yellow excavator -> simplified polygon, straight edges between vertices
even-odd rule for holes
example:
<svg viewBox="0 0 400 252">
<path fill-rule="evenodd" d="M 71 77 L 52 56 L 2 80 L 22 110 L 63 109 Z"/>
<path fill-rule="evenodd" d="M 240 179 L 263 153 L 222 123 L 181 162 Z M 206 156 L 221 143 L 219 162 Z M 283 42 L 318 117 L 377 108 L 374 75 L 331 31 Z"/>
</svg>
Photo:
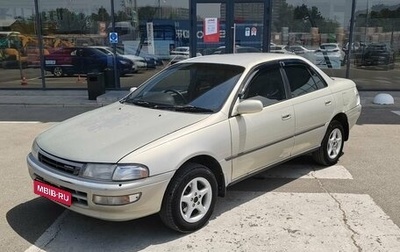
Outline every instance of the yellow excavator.
<svg viewBox="0 0 400 252">
<path fill-rule="evenodd" d="M 24 66 L 28 63 L 26 61 L 26 56 L 24 55 L 22 41 L 20 37 L 22 35 L 18 32 L 5 32 L 1 31 L 0 34 L 0 56 L 1 66 L 4 68 L 17 68 L 20 66 Z"/>
<path fill-rule="evenodd" d="M 0 67 L 7 68 L 24 68 L 28 66 L 39 66 L 39 51 L 38 42 L 35 36 L 24 35 L 17 32 L 8 32 L 0 31 Z M 63 47 L 71 47 L 75 45 L 68 40 L 59 38 L 55 36 L 43 36 L 43 54 L 46 55 L 52 51 L 58 48 Z"/>
</svg>

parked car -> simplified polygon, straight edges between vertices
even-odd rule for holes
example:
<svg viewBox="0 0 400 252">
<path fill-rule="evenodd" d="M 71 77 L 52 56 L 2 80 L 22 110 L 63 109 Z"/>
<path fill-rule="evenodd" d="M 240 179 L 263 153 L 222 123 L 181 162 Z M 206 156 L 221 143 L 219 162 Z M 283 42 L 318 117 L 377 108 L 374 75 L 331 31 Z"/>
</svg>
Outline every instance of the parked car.
<svg viewBox="0 0 400 252">
<path fill-rule="evenodd" d="M 147 64 L 144 58 L 134 55 L 129 54 L 125 54 L 118 48 L 116 48 L 116 51 L 117 55 L 130 60 L 133 62 L 132 71 L 134 73 L 140 70 L 141 69 L 145 69 L 147 68 Z M 114 53 L 113 48 L 106 46 L 92 46 L 90 47 L 98 49 L 101 51 L 109 55 L 113 55 Z"/>
<path fill-rule="evenodd" d="M 238 44 L 235 48 L 235 53 L 259 53 L 262 51 L 258 49 L 258 48 L 246 46 L 239 46 Z M 214 54 L 224 54 L 226 53 L 225 46 L 220 46 L 219 48 L 212 53 Z"/>
<path fill-rule="evenodd" d="M 290 54 L 294 54 L 294 52 L 293 51 L 289 51 L 284 47 L 286 46 L 280 45 L 272 45 L 274 46 L 270 46 L 270 52 L 273 53 Z"/>
<path fill-rule="evenodd" d="M 160 66 L 164 65 L 164 64 L 163 60 L 167 60 L 170 58 L 165 56 L 163 57 L 159 55 L 149 53 L 139 48 L 139 50 L 133 46 L 127 46 L 129 47 L 121 46 L 117 46 L 117 50 L 122 54 L 124 54 L 135 55 L 144 58 L 147 64 L 147 68 L 157 68 L 155 67 Z"/>
<path fill-rule="evenodd" d="M 181 46 L 183 47 L 177 47 L 174 49 L 170 51 L 170 62 L 173 63 L 183 60 L 188 59 L 190 56 L 190 52 L 189 47 L 185 46 Z M 199 51 L 198 53 L 197 51 L 196 56 L 202 56 L 202 55 Z"/>
<path fill-rule="evenodd" d="M 54 76 L 59 77 L 64 75 L 85 74 L 92 72 L 101 72 L 108 68 L 113 68 L 113 57 L 95 48 L 87 47 L 65 47 L 44 56 L 45 62 L 45 70 L 51 72 Z M 117 56 L 117 66 L 121 75 L 129 74 L 132 70 L 133 62 L 120 56 Z"/>
<path fill-rule="evenodd" d="M 334 165 L 341 156 L 345 141 L 349 139 L 350 130 L 356 122 L 361 112 L 360 98 L 354 81 L 341 78 L 331 78 L 309 61 L 300 56 L 268 53 L 249 53 L 201 56 L 178 62 L 164 69 L 119 101 L 60 123 L 37 136 L 33 143 L 31 152 L 27 158 L 29 173 L 33 180 L 34 192 L 78 213 L 106 220 L 121 221 L 134 219 L 158 213 L 165 225 L 180 232 L 191 232 L 204 226 L 211 216 L 218 196 L 227 195 L 227 186 L 295 157 L 310 153 L 318 163 L 324 166 Z"/>
<path fill-rule="evenodd" d="M 342 49 L 341 49 L 337 43 L 322 43 L 319 48 L 319 49 L 315 51 L 315 64 L 320 67 L 331 68 L 339 68 L 345 64 L 345 54 Z"/>
<path fill-rule="evenodd" d="M 314 54 L 315 50 L 309 49 L 303 46 L 299 45 L 288 45 L 283 48 L 287 50 L 287 51 L 295 53 L 295 54 L 303 57 L 308 60 L 312 62 L 315 62 L 315 56 Z"/>
<path fill-rule="evenodd" d="M 162 66 L 164 64 L 162 58 L 156 55 L 144 52 L 145 51 L 140 51 L 138 55 L 139 56 L 144 58 L 148 64 L 152 66 L 152 68 L 155 68 L 157 66 Z"/>
<path fill-rule="evenodd" d="M 383 43 L 373 43 L 366 46 L 366 48 L 359 52 L 356 56 L 355 64 L 358 66 L 371 66 L 382 67 L 385 69 L 393 69 L 395 66 L 395 56 L 394 52 L 387 44 Z"/>
<path fill-rule="evenodd" d="M 299 45 L 289 45 L 285 46 L 286 47 L 284 48 L 288 51 L 292 52 L 296 54 L 300 54 L 313 53 L 315 52 L 315 50 L 307 49 L 306 47 Z"/>
</svg>

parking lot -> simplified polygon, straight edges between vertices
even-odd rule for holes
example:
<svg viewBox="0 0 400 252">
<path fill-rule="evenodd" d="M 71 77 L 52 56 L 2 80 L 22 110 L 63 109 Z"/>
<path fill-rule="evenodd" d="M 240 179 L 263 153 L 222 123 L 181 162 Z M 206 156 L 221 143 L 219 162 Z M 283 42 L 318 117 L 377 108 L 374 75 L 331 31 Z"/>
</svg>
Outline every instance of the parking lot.
<svg viewBox="0 0 400 252">
<path fill-rule="evenodd" d="M 400 174 L 399 167 L 400 105 L 384 106 L 371 105 L 369 100 L 364 99 L 365 106 L 361 117 L 351 133 L 350 141 L 345 144 L 344 154 L 337 165 L 326 168 L 318 167 L 307 155 L 243 181 L 230 187 L 226 197 L 220 198 L 210 222 L 205 228 L 190 234 L 178 234 L 164 227 L 157 215 L 126 222 L 107 222 L 78 215 L 33 194 L 32 182 L 27 171 L 25 158 L 30 149 L 33 138 L 40 132 L 66 118 L 94 108 L 79 106 L 62 107 L 1 105 L 0 119 L 1 139 L 0 149 L 3 157 L 0 162 L 0 167 L 3 178 L 1 186 L 2 203 L 0 211 L 4 217 L 0 223 L 1 232 L 0 245 L 6 251 L 96 251 L 100 250 L 117 251 L 322 251 L 400 251 L 399 185 L 397 179 Z"/>
</svg>

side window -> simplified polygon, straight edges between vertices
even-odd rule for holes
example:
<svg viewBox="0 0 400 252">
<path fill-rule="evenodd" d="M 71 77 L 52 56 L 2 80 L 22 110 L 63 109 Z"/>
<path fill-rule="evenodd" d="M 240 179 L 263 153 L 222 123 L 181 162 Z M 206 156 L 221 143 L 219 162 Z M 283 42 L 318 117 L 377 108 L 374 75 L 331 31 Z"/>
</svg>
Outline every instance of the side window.
<svg viewBox="0 0 400 252">
<path fill-rule="evenodd" d="M 244 93 L 244 99 L 255 99 L 259 100 L 263 103 L 264 107 L 278 102 L 286 98 L 285 92 L 284 85 L 280 71 L 279 67 L 263 68 L 259 69 L 251 80 Z"/>
<path fill-rule="evenodd" d="M 313 71 L 312 71 L 307 67 L 303 65 L 296 65 L 292 66 L 285 66 L 285 70 L 289 83 L 292 97 L 302 96 L 301 95 L 309 93 L 325 87 L 326 83 Z"/>
<path fill-rule="evenodd" d="M 325 81 L 314 71 L 311 71 L 311 74 L 313 79 L 316 84 L 316 85 L 318 88 L 319 89 L 325 88 L 327 85 Z"/>
</svg>

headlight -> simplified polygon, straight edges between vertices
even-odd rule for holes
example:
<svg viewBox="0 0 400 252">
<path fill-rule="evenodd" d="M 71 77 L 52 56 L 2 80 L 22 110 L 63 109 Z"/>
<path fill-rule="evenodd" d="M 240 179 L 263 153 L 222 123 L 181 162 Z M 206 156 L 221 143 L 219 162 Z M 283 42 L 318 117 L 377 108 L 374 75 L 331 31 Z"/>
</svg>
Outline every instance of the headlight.
<svg viewBox="0 0 400 252">
<path fill-rule="evenodd" d="M 119 60 L 121 64 L 126 65 L 131 64 L 133 63 L 129 63 L 132 61 L 120 60 Z"/>
<path fill-rule="evenodd" d="M 133 164 L 131 165 L 118 165 L 115 170 L 112 179 L 115 181 L 122 181 L 139 179 L 148 177 L 149 176 L 149 172 L 147 167 L 138 165 L 137 164 Z"/>
<path fill-rule="evenodd" d="M 35 157 L 33 158 L 38 159 L 38 157 L 39 149 L 40 149 L 36 142 L 36 140 L 35 140 L 32 145 L 31 152 L 31 154 Z"/>
<path fill-rule="evenodd" d="M 81 176 L 87 178 L 102 180 L 115 181 L 125 181 L 138 179 L 148 177 L 149 173 L 147 167 L 135 164 L 115 165 L 117 164 L 105 164 L 87 163 L 81 171 Z"/>
</svg>

